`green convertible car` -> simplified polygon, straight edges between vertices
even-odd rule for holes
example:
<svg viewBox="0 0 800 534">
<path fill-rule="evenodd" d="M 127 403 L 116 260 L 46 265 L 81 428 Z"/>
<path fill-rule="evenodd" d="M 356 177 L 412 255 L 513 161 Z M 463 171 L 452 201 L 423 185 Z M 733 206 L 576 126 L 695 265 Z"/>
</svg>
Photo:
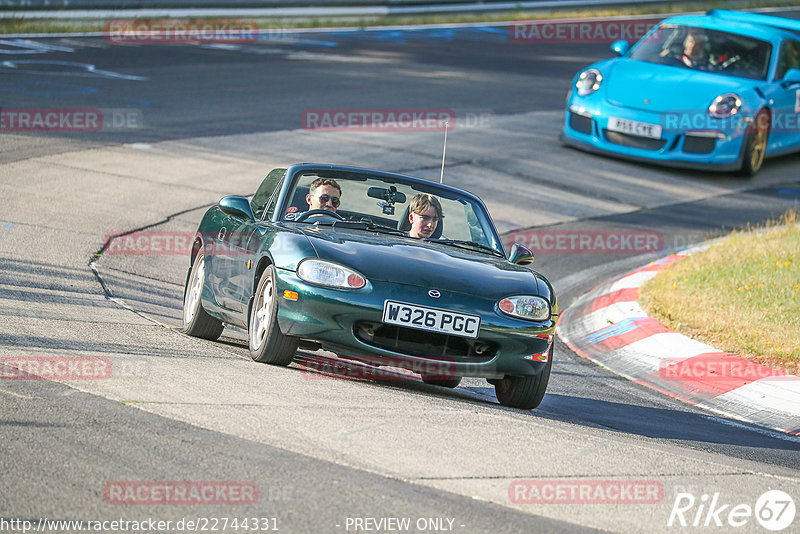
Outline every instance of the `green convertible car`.
<svg viewBox="0 0 800 534">
<path fill-rule="evenodd" d="M 527 266 L 534 260 L 531 251 L 515 243 L 507 254 L 485 206 L 478 197 L 459 189 L 423 179 L 386 172 L 332 165 L 301 164 L 269 172 L 252 198 L 227 196 L 206 212 L 196 233 L 184 295 L 183 331 L 193 336 L 216 340 L 226 323 L 247 330 L 251 357 L 258 362 L 289 366 L 299 347 L 324 349 L 366 365 L 402 367 L 419 373 L 425 382 L 455 388 L 465 376 L 486 378 L 494 386 L 501 405 L 531 410 L 539 405 L 547 387 L 553 359 L 553 337 L 558 311 L 556 298 L 549 280 Z M 427 236 L 414 237 L 411 228 L 419 194 L 432 195 L 435 200 Z"/>
</svg>

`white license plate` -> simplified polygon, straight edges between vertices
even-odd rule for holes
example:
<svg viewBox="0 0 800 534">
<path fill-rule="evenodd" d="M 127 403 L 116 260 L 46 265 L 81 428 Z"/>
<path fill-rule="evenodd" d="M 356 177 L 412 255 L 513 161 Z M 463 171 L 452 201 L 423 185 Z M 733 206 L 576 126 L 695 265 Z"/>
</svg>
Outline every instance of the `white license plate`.
<svg viewBox="0 0 800 534">
<path fill-rule="evenodd" d="M 610 117 L 608 121 L 608 130 L 644 137 L 656 139 L 661 139 L 662 129 L 661 125 Z"/>
<path fill-rule="evenodd" d="M 423 330 L 470 338 L 477 338 L 479 331 L 481 320 L 479 316 L 465 314 L 434 308 L 387 300 L 385 300 L 382 323 L 390 324 Z"/>
</svg>

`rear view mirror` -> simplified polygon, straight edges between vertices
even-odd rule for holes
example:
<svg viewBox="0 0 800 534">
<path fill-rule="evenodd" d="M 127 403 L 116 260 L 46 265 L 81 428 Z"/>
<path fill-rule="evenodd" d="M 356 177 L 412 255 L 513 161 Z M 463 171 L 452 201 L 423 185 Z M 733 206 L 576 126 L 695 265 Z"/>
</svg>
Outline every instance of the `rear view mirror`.
<svg viewBox="0 0 800 534">
<path fill-rule="evenodd" d="M 384 200 L 390 204 L 399 203 L 406 203 L 406 198 L 405 194 L 396 190 L 395 186 L 390 186 L 390 188 L 370 187 L 367 192 L 368 197 Z"/>
</svg>

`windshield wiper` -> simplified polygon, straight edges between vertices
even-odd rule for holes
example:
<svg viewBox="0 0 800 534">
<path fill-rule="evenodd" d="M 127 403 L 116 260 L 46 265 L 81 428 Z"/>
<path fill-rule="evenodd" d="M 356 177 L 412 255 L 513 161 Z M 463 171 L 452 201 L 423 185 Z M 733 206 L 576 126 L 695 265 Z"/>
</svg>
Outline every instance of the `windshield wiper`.
<svg viewBox="0 0 800 534">
<path fill-rule="evenodd" d="M 363 230 L 396 235 L 406 236 L 407 233 L 385 225 L 381 225 L 370 221 L 337 221 L 331 224 L 333 228 L 341 228 Z"/>
<path fill-rule="evenodd" d="M 502 253 L 492 248 L 477 242 L 464 240 L 444 239 L 426 239 L 426 241 L 435 243 L 439 243 L 461 247 L 471 247 L 476 248 L 487 251 L 497 256 L 502 257 L 506 257 Z"/>
</svg>

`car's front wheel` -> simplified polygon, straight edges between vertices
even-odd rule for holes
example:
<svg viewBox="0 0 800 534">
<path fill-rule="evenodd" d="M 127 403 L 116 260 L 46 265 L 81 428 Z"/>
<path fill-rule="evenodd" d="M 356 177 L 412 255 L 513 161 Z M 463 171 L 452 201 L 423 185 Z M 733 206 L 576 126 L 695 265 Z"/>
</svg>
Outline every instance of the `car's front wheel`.
<svg viewBox="0 0 800 534">
<path fill-rule="evenodd" d="M 216 340 L 221 334 L 224 328 L 222 322 L 212 317 L 203 309 L 201 300 L 205 279 L 205 261 L 202 248 L 196 256 L 185 287 L 183 311 L 183 332 L 191 336 L 212 340 Z"/>
<path fill-rule="evenodd" d="M 283 334 L 280 330 L 277 322 L 278 300 L 275 269 L 271 264 L 266 268 L 259 282 L 250 314 L 249 329 L 249 345 L 251 358 L 258 362 L 286 366 L 290 364 L 298 347 L 298 339 Z"/>
<path fill-rule="evenodd" d="M 761 110 L 756 116 L 744 139 L 744 152 L 741 170 L 741 174 L 745 176 L 753 176 L 760 170 L 764 162 L 770 128 L 770 114 L 765 110 Z"/>
<path fill-rule="evenodd" d="M 495 382 L 496 395 L 500 404 L 504 406 L 528 410 L 538 407 L 542 400 L 546 391 L 552 366 L 553 354 L 553 347 L 551 346 L 548 361 L 544 369 L 536 375 L 530 376 L 507 376 Z"/>
</svg>

